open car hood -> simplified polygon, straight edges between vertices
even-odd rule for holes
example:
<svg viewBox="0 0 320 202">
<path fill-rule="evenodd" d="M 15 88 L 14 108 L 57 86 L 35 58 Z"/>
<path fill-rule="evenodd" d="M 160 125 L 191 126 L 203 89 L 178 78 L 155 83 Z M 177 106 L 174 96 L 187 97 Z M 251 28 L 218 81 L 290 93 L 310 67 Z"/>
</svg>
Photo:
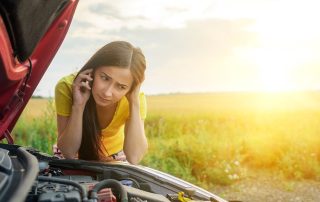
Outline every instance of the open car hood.
<svg viewBox="0 0 320 202">
<path fill-rule="evenodd" d="M 97 201 L 112 202 L 110 195 L 115 196 L 118 202 L 181 202 L 186 201 L 193 202 L 227 202 L 227 201 L 203 189 L 168 174 L 147 167 L 133 165 L 123 162 L 112 162 L 108 163 L 71 159 L 58 159 L 49 155 L 40 153 L 40 152 L 31 148 L 26 148 L 15 145 L 4 144 L 0 144 L 0 201 L 24 201 L 53 202 L 68 201 L 73 202 L 82 201 L 93 202 Z"/>
<path fill-rule="evenodd" d="M 56 53 L 65 37 L 71 22 L 78 0 L 1 0 L 0 3 L 0 94 L 0 140 L 6 138 L 9 143 L 13 143 L 10 133 L 24 108 Z"/>
</svg>

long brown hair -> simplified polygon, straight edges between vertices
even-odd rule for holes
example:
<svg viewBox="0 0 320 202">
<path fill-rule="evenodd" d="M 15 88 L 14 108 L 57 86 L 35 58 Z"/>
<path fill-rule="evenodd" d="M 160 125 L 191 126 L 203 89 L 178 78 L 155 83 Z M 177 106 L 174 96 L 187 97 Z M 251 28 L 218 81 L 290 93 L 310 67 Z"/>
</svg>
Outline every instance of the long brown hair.
<svg viewBox="0 0 320 202">
<path fill-rule="evenodd" d="M 124 41 L 115 41 L 107 44 L 97 51 L 81 69 L 78 74 L 83 71 L 87 69 L 93 69 L 93 74 L 97 68 L 104 66 L 115 66 L 121 68 L 129 68 L 133 77 L 133 83 L 130 89 L 133 89 L 144 80 L 144 74 L 146 67 L 146 63 L 145 58 L 141 50 L 133 46 L 129 43 Z M 80 147 L 78 154 L 80 159 L 91 160 L 99 160 L 99 156 L 103 154 L 103 150 L 105 149 L 101 143 L 101 129 L 98 121 L 96 109 L 96 104 L 91 92 L 91 94 L 86 104 L 83 114 L 82 139 Z"/>
</svg>

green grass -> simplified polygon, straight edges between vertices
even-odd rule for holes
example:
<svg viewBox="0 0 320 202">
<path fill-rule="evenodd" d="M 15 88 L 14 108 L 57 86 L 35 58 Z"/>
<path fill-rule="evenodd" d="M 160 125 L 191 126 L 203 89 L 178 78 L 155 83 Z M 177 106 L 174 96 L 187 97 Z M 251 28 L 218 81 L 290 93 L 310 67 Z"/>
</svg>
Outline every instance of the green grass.
<svg viewBox="0 0 320 202">
<path fill-rule="evenodd" d="M 246 177 L 256 170 L 266 170 L 277 174 L 285 179 L 313 179 L 320 180 L 320 93 L 314 92 L 307 93 L 265 94 L 239 93 L 191 94 L 152 96 L 147 97 L 148 103 L 148 116 L 145 122 L 145 128 L 149 143 L 149 150 L 141 164 L 167 172 L 204 187 L 209 187 L 213 184 L 229 184 Z M 52 103 L 43 104 L 48 111 L 32 119 L 24 112 L 13 132 L 18 144 L 32 146 L 46 152 L 51 153 L 51 147 L 56 137 L 56 121 Z"/>
<path fill-rule="evenodd" d="M 56 117 L 55 112 L 54 105 L 52 100 L 44 100 L 46 99 L 41 100 L 35 99 L 37 100 L 31 100 L 30 105 L 25 109 L 12 132 L 15 144 L 27 146 L 36 148 L 41 151 L 46 153 L 53 154 L 52 150 L 52 146 L 56 141 L 57 136 L 56 130 L 57 132 L 56 125 Z M 41 113 L 37 113 L 38 115 L 34 117 L 34 112 L 31 111 L 32 107 L 37 111 L 42 111 Z M 33 105 L 35 101 L 38 105 Z"/>
</svg>

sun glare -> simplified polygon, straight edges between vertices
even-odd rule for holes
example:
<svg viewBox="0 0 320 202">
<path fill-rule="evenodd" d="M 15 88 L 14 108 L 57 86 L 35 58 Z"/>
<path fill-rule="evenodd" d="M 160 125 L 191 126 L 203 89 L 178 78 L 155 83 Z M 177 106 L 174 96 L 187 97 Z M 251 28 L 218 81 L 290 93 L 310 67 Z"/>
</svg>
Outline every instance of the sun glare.
<svg viewBox="0 0 320 202">
<path fill-rule="evenodd" d="M 296 72 L 302 72 L 306 65 L 316 57 L 315 52 L 311 47 L 317 37 L 315 33 L 320 33 L 319 26 L 315 26 L 317 20 L 314 17 L 314 13 L 310 5 L 310 9 L 303 9 L 300 4 L 290 4 L 290 9 L 286 10 L 285 15 L 281 9 L 286 7 L 284 6 L 273 7 L 268 10 L 268 15 L 261 14 L 261 16 L 256 16 L 256 23 L 251 27 L 253 31 L 257 33 L 258 39 L 258 43 L 257 48 L 250 49 L 246 54 L 249 60 L 253 62 L 257 70 L 257 76 L 260 82 L 258 88 L 262 91 L 287 91 L 298 90 L 302 87 L 294 79 Z M 298 11 L 301 15 L 296 15 Z"/>
<path fill-rule="evenodd" d="M 259 83 L 257 87 L 263 91 L 283 91 L 294 90 L 295 88 L 294 84 L 291 77 L 292 76 L 291 72 L 295 67 L 294 60 L 293 62 L 291 56 L 283 52 L 272 49 L 256 49 L 251 55 L 252 60 L 257 69 L 257 74 L 259 81 Z"/>
</svg>

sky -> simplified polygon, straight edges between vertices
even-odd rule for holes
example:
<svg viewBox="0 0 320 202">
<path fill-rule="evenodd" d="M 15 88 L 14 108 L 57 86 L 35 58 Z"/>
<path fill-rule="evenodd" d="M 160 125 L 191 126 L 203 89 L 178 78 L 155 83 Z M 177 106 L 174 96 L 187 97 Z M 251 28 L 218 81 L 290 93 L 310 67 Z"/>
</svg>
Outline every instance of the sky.
<svg viewBox="0 0 320 202">
<path fill-rule="evenodd" d="M 49 97 L 54 96 L 54 86 L 61 77 L 80 69 L 91 56 L 96 51 L 105 44 L 115 40 L 125 40 L 141 48 L 146 57 L 147 62 L 146 79 L 141 89 L 147 94 L 185 93 L 196 92 L 257 91 L 267 92 L 284 91 L 320 90 L 320 28 L 319 24 L 320 16 L 320 1 L 314 0 L 196 0 L 119 0 L 115 1 L 95 0 L 80 0 L 68 33 L 62 45 L 37 88 L 34 94 Z"/>
</svg>

